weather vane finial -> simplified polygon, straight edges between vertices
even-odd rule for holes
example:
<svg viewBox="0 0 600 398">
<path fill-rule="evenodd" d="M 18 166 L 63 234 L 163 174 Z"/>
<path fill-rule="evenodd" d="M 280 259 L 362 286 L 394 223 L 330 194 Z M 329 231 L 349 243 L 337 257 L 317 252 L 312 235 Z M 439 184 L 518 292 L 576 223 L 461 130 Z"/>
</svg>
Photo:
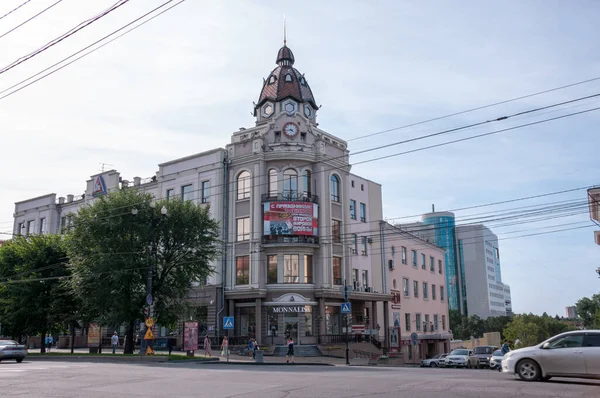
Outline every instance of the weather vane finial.
<svg viewBox="0 0 600 398">
<path fill-rule="evenodd" d="M 284 31 L 284 46 L 286 46 L 286 22 L 285 13 L 284 15 L 284 19 L 283 23 Z"/>
</svg>

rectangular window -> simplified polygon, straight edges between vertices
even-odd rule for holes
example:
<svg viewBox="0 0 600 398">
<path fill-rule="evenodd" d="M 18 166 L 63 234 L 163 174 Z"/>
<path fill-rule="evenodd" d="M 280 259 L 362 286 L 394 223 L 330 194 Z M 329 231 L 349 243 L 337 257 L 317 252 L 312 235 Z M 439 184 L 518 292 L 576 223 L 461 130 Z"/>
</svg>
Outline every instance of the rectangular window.
<svg viewBox="0 0 600 398">
<path fill-rule="evenodd" d="M 278 283 L 278 256 L 276 255 L 270 255 L 268 256 L 267 257 L 267 284 L 274 284 Z"/>
<path fill-rule="evenodd" d="M 430 256 L 430 272 L 435 273 L 435 260 L 433 256 Z"/>
<path fill-rule="evenodd" d="M 432 331 L 432 328 L 430 324 L 430 318 L 429 314 L 426 314 L 425 317 L 424 324 L 424 328 L 423 326 L 424 331 L 427 331 L 429 328 L 429 331 Z"/>
<path fill-rule="evenodd" d="M 236 258 L 236 285 L 245 285 L 249 284 L 249 264 L 250 256 L 240 256 Z"/>
<path fill-rule="evenodd" d="M 363 287 L 369 287 L 368 274 L 368 270 L 362 270 L 362 283 Z"/>
<path fill-rule="evenodd" d="M 46 218 L 41 218 L 40 220 L 40 224 L 39 233 L 41 234 L 45 234 L 46 232 Z"/>
<path fill-rule="evenodd" d="M 417 267 L 417 252 L 415 250 L 411 250 L 412 261 L 412 265 L 415 267 Z"/>
<path fill-rule="evenodd" d="M 353 234 L 352 237 L 352 246 L 351 250 L 352 254 L 356 254 L 358 250 L 358 236 L 357 234 Z"/>
<path fill-rule="evenodd" d="M 18 222 L 17 235 L 23 235 L 24 224 L 25 223 L 21 222 L 19 224 Z"/>
<path fill-rule="evenodd" d="M 166 192 L 166 197 L 167 201 L 171 199 L 173 197 L 174 193 L 174 189 L 167 189 Z"/>
<path fill-rule="evenodd" d="M 249 216 L 244 218 L 238 218 L 237 221 L 237 241 L 246 241 L 250 239 L 250 220 Z"/>
<path fill-rule="evenodd" d="M 364 257 L 365 256 L 368 254 L 367 251 L 367 245 L 368 241 L 366 236 L 362 236 L 364 237 L 361 237 L 361 253 Z"/>
<path fill-rule="evenodd" d="M 332 220 L 332 237 L 333 243 L 341 243 L 341 221 L 337 220 Z"/>
<path fill-rule="evenodd" d="M 209 203 L 210 201 L 210 181 L 204 181 L 201 183 L 202 191 L 201 202 L 204 203 Z"/>
<path fill-rule="evenodd" d="M 35 223 L 34 221 L 28 221 L 27 224 L 27 235 L 34 235 L 35 233 L 34 229 Z"/>
<path fill-rule="evenodd" d="M 366 222 L 366 204 L 364 203 L 360 203 L 360 216 L 361 222 Z"/>
<path fill-rule="evenodd" d="M 353 285 L 355 288 L 359 287 L 359 270 L 353 268 L 352 271 L 352 277 Z"/>
<path fill-rule="evenodd" d="M 419 296 L 419 285 L 418 281 L 413 281 L 413 294 L 415 298 L 418 298 Z"/>
<path fill-rule="evenodd" d="M 189 184 L 191 185 L 186 185 L 181 187 L 181 192 L 182 200 L 185 201 L 193 200 L 193 185 Z"/>
<path fill-rule="evenodd" d="M 65 216 L 61 217 L 61 225 L 60 229 L 61 233 L 62 234 L 66 233 L 67 225 L 67 218 L 68 217 Z"/>
<path fill-rule="evenodd" d="M 403 288 L 404 296 L 407 297 L 410 295 L 410 290 L 409 292 L 410 287 L 409 283 L 409 279 L 405 278 L 403 278 Z"/>
<path fill-rule="evenodd" d="M 446 315 L 442 315 L 442 330 L 446 330 Z"/>
<path fill-rule="evenodd" d="M 410 313 L 405 313 L 405 329 L 406 331 L 410 331 L 411 329 L 411 317 Z"/>
<path fill-rule="evenodd" d="M 311 255 L 304 255 L 304 283 L 311 284 L 313 283 L 313 260 L 312 262 L 313 256 Z"/>
<path fill-rule="evenodd" d="M 442 260 L 438 260 L 438 273 L 441 274 L 442 274 Z"/>
<path fill-rule="evenodd" d="M 438 321 L 439 323 L 439 318 L 437 314 L 434 314 L 433 317 L 433 323 L 434 331 L 438 331 L 439 330 L 439 326 Z"/>
<path fill-rule="evenodd" d="M 444 301 L 444 286 L 440 286 L 440 300 L 443 301 Z"/>
<path fill-rule="evenodd" d="M 432 284 L 432 300 L 436 300 L 436 294 L 437 296 L 436 290 L 437 288 L 435 284 Z"/>
<path fill-rule="evenodd" d="M 284 265 L 284 283 L 299 283 L 299 255 L 283 255 Z"/>
<path fill-rule="evenodd" d="M 421 325 L 422 327 L 421 318 L 421 314 L 416 314 L 416 329 L 417 331 L 421 331 Z"/>
<path fill-rule="evenodd" d="M 342 258 L 340 257 L 333 257 L 333 274 L 334 284 L 337 285 L 342 285 L 342 279 L 341 266 Z"/>
<path fill-rule="evenodd" d="M 426 269 L 426 258 L 425 254 L 421 253 L 421 265 L 422 269 Z"/>
<path fill-rule="evenodd" d="M 401 247 L 402 257 L 402 264 L 407 264 L 407 251 L 406 247 Z"/>
<path fill-rule="evenodd" d="M 354 220 L 356 220 L 356 201 L 354 200 L 350 200 L 350 218 Z"/>
<path fill-rule="evenodd" d="M 423 282 L 423 297 L 424 299 L 428 299 L 428 284 L 427 282 Z"/>
</svg>

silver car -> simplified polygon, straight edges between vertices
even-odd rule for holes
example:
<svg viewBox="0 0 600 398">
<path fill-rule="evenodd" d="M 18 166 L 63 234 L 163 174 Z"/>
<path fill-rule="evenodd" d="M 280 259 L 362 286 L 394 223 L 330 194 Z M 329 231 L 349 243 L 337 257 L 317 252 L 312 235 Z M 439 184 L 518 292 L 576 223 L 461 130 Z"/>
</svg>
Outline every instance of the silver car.
<svg viewBox="0 0 600 398">
<path fill-rule="evenodd" d="M 21 363 L 28 353 L 27 349 L 25 345 L 21 345 L 17 342 L 13 340 L 0 340 L 0 361 L 8 359 L 13 359 L 20 363 Z"/>
<path fill-rule="evenodd" d="M 497 350 L 493 352 L 492 356 L 490 356 L 488 361 L 490 369 L 496 369 L 501 370 L 501 363 L 504 356 L 504 354 L 501 350 Z"/>
<path fill-rule="evenodd" d="M 583 330 L 563 333 L 553 337 L 538 345 L 508 352 L 502 361 L 502 371 L 510 374 L 517 374 L 522 380 L 529 381 L 541 380 L 545 381 L 553 377 L 600 378 L 600 330 Z"/>
<path fill-rule="evenodd" d="M 420 366 L 421 367 L 438 367 L 439 363 L 439 361 L 445 359 L 448 354 L 439 354 L 431 358 L 422 360 Z"/>
</svg>

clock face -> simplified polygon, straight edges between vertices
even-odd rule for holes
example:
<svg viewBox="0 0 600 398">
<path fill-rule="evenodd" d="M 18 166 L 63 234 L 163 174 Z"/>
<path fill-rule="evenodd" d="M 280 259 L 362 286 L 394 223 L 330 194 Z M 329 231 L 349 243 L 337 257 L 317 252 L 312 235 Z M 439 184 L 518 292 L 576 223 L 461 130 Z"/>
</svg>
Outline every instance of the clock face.
<svg viewBox="0 0 600 398">
<path fill-rule="evenodd" d="M 299 132 L 299 126 L 292 122 L 287 122 L 283 127 L 283 131 L 288 137 L 292 138 L 296 136 Z"/>
<path fill-rule="evenodd" d="M 309 118 L 312 117 L 312 109 L 310 105 L 306 104 L 305 103 L 304 110 L 305 116 Z"/>
</svg>

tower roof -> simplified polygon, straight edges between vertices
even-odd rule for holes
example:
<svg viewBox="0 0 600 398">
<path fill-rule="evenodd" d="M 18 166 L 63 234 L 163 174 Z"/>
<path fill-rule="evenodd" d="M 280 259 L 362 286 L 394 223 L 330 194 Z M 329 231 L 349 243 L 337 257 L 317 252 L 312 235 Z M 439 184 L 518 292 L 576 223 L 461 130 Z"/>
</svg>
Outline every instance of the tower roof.
<svg viewBox="0 0 600 398">
<path fill-rule="evenodd" d="M 302 103 L 309 103 L 313 108 L 317 109 L 318 107 L 308 83 L 303 74 L 293 67 L 295 60 L 293 53 L 289 47 L 285 44 L 278 52 L 276 62 L 278 65 L 269 75 L 263 85 L 256 107 L 260 107 L 263 103 L 269 100 L 277 102 L 287 98 L 291 98 Z"/>
</svg>

